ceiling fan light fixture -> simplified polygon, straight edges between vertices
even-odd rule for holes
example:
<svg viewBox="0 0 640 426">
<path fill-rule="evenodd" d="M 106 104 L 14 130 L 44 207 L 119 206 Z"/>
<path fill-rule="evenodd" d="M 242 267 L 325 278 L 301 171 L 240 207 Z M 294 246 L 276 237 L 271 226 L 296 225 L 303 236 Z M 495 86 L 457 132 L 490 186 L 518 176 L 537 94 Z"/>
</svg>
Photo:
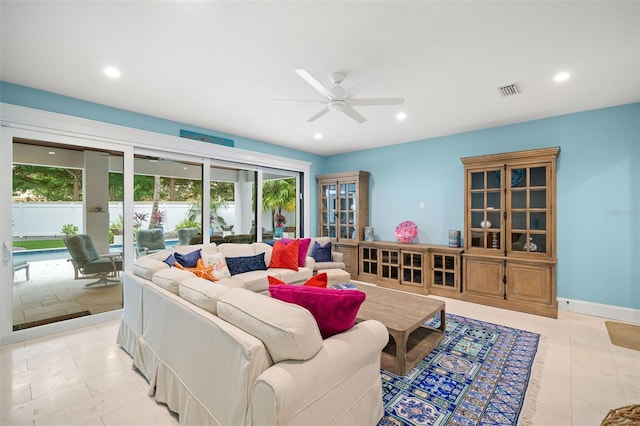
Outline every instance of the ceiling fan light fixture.
<svg viewBox="0 0 640 426">
<path fill-rule="evenodd" d="M 328 105 L 331 110 L 333 111 L 337 111 L 341 112 L 345 110 L 347 106 L 346 102 L 342 100 L 332 100 L 334 101 L 330 101 Z"/>
</svg>

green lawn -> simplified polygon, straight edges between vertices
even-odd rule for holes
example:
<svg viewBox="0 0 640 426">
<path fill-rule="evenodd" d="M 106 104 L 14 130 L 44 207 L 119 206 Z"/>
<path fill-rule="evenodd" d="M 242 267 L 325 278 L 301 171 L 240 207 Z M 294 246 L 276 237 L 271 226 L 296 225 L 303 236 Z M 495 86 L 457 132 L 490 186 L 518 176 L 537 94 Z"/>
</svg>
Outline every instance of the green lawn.
<svg viewBox="0 0 640 426">
<path fill-rule="evenodd" d="M 21 247 L 29 250 L 40 249 L 61 248 L 65 247 L 63 239 L 57 239 L 55 240 L 33 240 L 17 241 L 13 241 L 13 247 Z"/>
</svg>

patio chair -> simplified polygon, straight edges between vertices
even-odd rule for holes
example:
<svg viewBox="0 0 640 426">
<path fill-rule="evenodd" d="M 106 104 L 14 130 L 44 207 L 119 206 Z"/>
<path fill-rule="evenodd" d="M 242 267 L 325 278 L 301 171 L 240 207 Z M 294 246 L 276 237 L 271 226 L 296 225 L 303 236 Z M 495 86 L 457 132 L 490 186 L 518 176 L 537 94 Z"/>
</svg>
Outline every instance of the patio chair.
<svg viewBox="0 0 640 426">
<path fill-rule="evenodd" d="M 137 257 L 143 256 L 164 250 L 166 247 L 164 239 L 164 234 L 163 230 L 159 228 L 154 229 L 140 230 L 136 231 L 136 249 Z"/>
<path fill-rule="evenodd" d="M 91 237 L 85 234 L 80 234 L 65 239 L 64 242 L 71 256 L 69 260 L 73 265 L 76 279 L 98 278 L 97 281 L 85 284 L 85 288 L 101 285 L 107 286 L 121 281 L 108 278 L 117 276 L 119 271 L 122 271 L 122 260 L 121 253 L 98 254 L 92 241 Z"/>
<path fill-rule="evenodd" d="M 13 279 L 15 282 L 15 276 L 17 271 L 24 270 L 25 270 L 26 276 L 26 280 L 29 281 L 30 279 L 30 264 L 28 261 L 24 260 L 16 260 L 14 256 L 13 261 Z"/>
<path fill-rule="evenodd" d="M 192 227 L 190 228 L 181 228 L 177 230 L 177 234 L 180 246 L 181 245 L 189 245 L 192 238 L 201 232 L 199 228 Z"/>
</svg>

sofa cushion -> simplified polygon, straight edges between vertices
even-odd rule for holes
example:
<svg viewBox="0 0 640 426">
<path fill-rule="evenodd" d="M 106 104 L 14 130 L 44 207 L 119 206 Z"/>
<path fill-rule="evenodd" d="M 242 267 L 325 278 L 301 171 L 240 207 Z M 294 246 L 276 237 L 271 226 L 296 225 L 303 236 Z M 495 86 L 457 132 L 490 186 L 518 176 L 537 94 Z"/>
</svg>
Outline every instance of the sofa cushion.
<svg viewBox="0 0 640 426">
<path fill-rule="evenodd" d="M 263 270 L 259 270 L 257 271 L 251 271 L 240 274 L 233 275 L 233 278 L 240 280 L 243 284 L 243 288 L 256 292 L 265 292 L 268 286 L 267 271 Z"/>
<path fill-rule="evenodd" d="M 303 239 L 298 239 L 299 243 L 298 260 L 298 266 L 303 267 L 306 263 L 306 259 L 309 248 L 311 242 L 311 238 L 301 238 Z M 286 245 L 295 240 L 286 238 L 282 238 L 281 241 Z"/>
<path fill-rule="evenodd" d="M 317 271 L 325 269 L 340 269 L 344 270 L 345 268 L 345 263 L 343 262 L 317 262 L 314 267 L 314 270 Z"/>
<path fill-rule="evenodd" d="M 269 268 L 279 268 L 290 269 L 296 271 L 298 270 L 299 240 L 294 240 L 286 244 L 281 241 L 276 241 L 274 244 Z"/>
<path fill-rule="evenodd" d="M 180 282 L 186 279 L 193 278 L 194 274 L 188 271 L 175 268 L 169 268 L 163 269 L 155 273 L 151 279 L 152 282 L 161 287 L 177 295 L 179 294 L 179 290 L 178 292 Z"/>
<path fill-rule="evenodd" d="M 216 283 L 214 283 L 199 277 L 193 277 L 180 282 L 178 289 L 179 296 L 195 305 L 212 313 L 217 315 L 217 303 L 220 296 L 231 289 L 227 286 Z"/>
<path fill-rule="evenodd" d="M 270 268 L 268 271 L 269 274 L 283 280 L 288 283 L 301 283 L 305 281 L 310 278 L 313 274 L 312 270 L 308 268 L 304 267 L 302 268 L 298 268 L 298 271 L 288 269 L 276 268 Z"/>
<path fill-rule="evenodd" d="M 340 290 L 303 286 L 279 285 L 281 286 L 270 286 L 269 291 L 272 297 L 280 300 L 299 305 L 309 310 L 316 320 L 323 338 L 332 336 L 353 327 L 358 310 L 366 298 L 366 294 L 359 290 Z"/>
<path fill-rule="evenodd" d="M 212 266 L 212 273 L 217 279 L 227 278 L 231 276 L 230 272 L 227 265 L 225 257 L 222 253 L 218 253 L 206 254 L 203 249 L 201 255 L 202 259 L 205 266 Z"/>
<path fill-rule="evenodd" d="M 296 305 L 287 303 L 243 289 L 234 288 L 223 294 L 219 299 L 217 309 L 219 317 L 238 327 L 261 340 L 267 349 L 274 363 L 286 360 L 305 360 L 309 359 L 319 352 L 323 344 L 322 339 L 315 320 L 308 310 Z"/>
<path fill-rule="evenodd" d="M 311 255 L 317 262 L 331 262 L 331 252 L 332 250 L 330 241 L 324 245 L 320 245 L 318 242 L 314 242 L 314 244 Z"/>
<path fill-rule="evenodd" d="M 327 287 L 328 280 L 328 276 L 326 272 L 322 272 L 312 277 L 302 284 L 304 286 L 318 287 L 325 288 Z M 281 285 L 288 283 L 276 277 L 270 275 L 266 278 L 268 278 L 269 285 Z"/>
<path fill-rule="evenodd" d="M 158 271 L 171 268 L 165 263 L 161 260 L 155 259 L 148 256 L 137 259 L 133 266 L 133 274 L 148 280 L 151 280 L 154 274 Z M 166 257 L 166 254 L 163 256 Z"/>
<path fill-rule="evenodd" d="M 197 260 L 201 258 L 201 249 L 198 249 L 191 252 L 184 254 L 177 252 L 173 253 L 177 263 L 184 267 L 193 268 L 197 266 Z"/>
<path fill-rule="evenodd" d="M 230 272 L 231 276 L 242 273 L 259 270 L 266 270 L 267 268 L 264 258 L 266 254 L 261 253 L 253 256 L 227 257 L 226 258 L 227 265 Z"/>
</svg>

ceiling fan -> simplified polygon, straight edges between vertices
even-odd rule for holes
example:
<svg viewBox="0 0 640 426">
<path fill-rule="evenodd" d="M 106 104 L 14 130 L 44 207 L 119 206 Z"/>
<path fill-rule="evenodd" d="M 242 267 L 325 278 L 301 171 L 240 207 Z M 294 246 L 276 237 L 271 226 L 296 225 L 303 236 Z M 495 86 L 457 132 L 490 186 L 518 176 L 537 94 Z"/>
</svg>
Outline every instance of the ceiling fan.
<svg viewBox="0 0 640 426">
<path fill-rule="evenodd" d="M 327 99 L 321 100 L 273 100 L 277 102 L 319 103 L 327 105 L 323 109 L 307 120 L 307 122 L 312 122 L 331 111 L 337 111 L 345 114 L 359 123 L 363 123 L 367 120 L 352 107 L 354 106 L 369 106 L 392 105 L 400 105 L 404 103 L 404 98 L 353 98 L 349 97 L 347 91 L 341 85 L 345 77 L 345 73 L 336 72 L 331 74 L 330 78 L 334 86 L 329 89 L 326 87 L 304 69 L 296 69 L 295 72 L 299 75 L 316 90 Z"/>
</svg>

